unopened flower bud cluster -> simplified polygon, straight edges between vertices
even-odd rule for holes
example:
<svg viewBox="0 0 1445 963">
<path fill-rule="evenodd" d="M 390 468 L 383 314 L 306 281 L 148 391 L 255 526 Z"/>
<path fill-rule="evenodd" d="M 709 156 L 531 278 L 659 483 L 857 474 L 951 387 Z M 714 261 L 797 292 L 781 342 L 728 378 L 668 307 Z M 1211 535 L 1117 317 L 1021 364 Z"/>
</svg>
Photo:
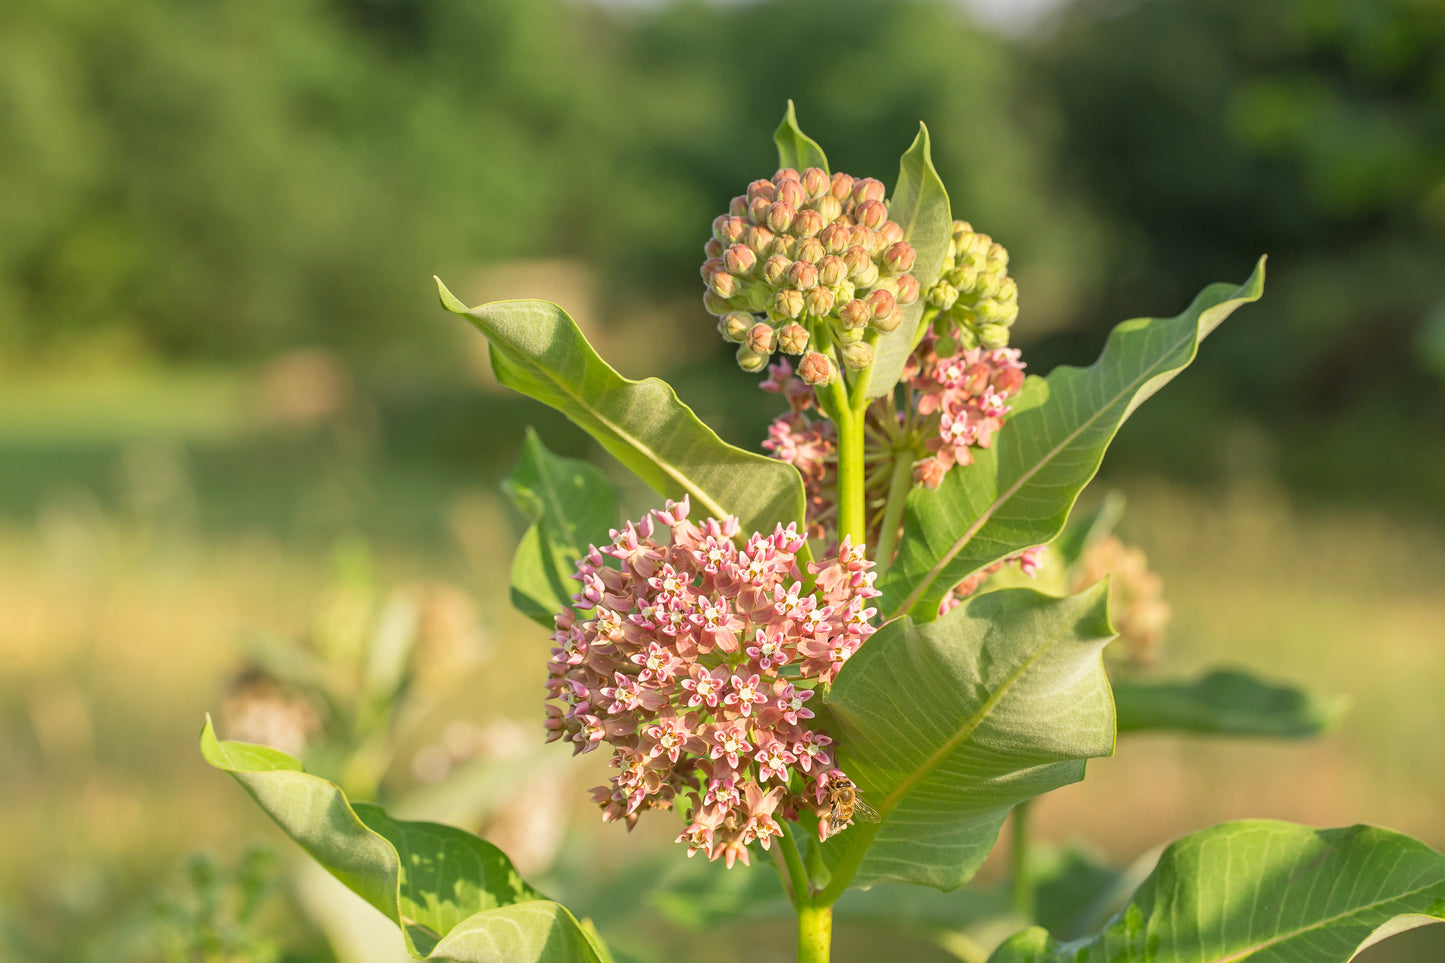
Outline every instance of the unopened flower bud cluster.
<svg viewBox="0 0 1445 963">
<path fill-rule="evenodd" d="M 1005 347 L 1009 341 L 1011 327 L 1018 316 L 1017 284 L 1007 273 L 1008 251 L 987 235 L 975 232 L 967 221 L 954 221 L 947 255 L 939 280 L 926 291 L 926 302 L 939 310 L 933 329 L 942 338 L 955 338 L 962 348 L 982 347 L 992 349 Z M 945 347 L 941 353 L 952 353 L 951 347 Z"/>
<path fill-rule="evenodd" d="M 872 336 L 896 329 L 901 322 L 901 308 L 919 299 L 919 281 L 911 274 L 916 252 L 904 239 L 904 228 L 890 219 L 882 182 L 810 168 L 780 170 L 771 179 L 754 181 L 744 194 L 732 198 L 728 213 L 715 219 L 702 270 L 707 310 L 719 317 L 719 330 L 725 339 L 738 345 L 738 364 L 748 372 L 762 371 L 775 351 L 801 357 L 797 374 L 809 385 L 828 384 L 839 375 L 831 347 L 839 346 L 838 359 L 851 370 L 862 370 L 873 362 Z"/>
<path fill-rule="evenodd" d="M 608 743 L 617 774 L 592 793 L 607 819 L 634 824 L 643 810 L 684 807 L 688 824 L 678 840 L 713 859 L 748 862 L 748 845 L 781 835 L 777 816 L 794 821 L 803 809 L 827 817 L 827 784 L 838 776 L 828 736 L 810 727 L 809 702 L 874 631 L 867 601 L 878 594 L 864 553 L 845 539 L 834 558 L 808 565 L 807 585 L 796 558 L 805 541 L 794 525 L 751 535 L 740 549 L 736 517 L 692 523 L 686 498 L 619 530 L 607 547 L 592 547 L 576 568 L 578 614 L 569 609 L 557 615 L 548 685 L 548 738 L 569 740 L 578 754 Z M 668 535 L 664 543 L 653 536 L 658 527 Z"/>
</svg>

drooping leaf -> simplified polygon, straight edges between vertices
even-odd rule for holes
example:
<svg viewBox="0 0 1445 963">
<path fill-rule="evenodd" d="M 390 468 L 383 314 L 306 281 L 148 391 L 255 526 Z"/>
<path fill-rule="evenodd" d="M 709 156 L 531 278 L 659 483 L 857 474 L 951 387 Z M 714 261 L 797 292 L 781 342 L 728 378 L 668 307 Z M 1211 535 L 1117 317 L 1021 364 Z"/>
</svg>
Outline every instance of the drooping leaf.
<svg viewBox="0 0 1445 963">
<path fill-rule="evenodd" d="M 726 444 L 681 401 L 670 386 L 655 377 L 636 382 L 622 377 L 599 357 L 566 312 L 550 302 L 525 300 L 495 302 L 468 309 L 437 280 L 442 302 L 447 309 L 468 318 L 490 340 L 492 365 L 501 383 L 556 408 L 594 437 L 608 452 L 661 495 L 673 498 L 690 497 L 694 510 L 708 516 L 738 515 L 744 532 L 771 531 L 777 523 L 803 522 L 804 494 L 800 475 L 791 465 Z"/>
<path fill-rule="evenodd" d="M 1345 707 L 1341 700 L 1322 697 L 1292 685 L 1268 682 L 1238 670 L 1216 670 L 1195 680 L 1121 680 L 1114 683 L 1119 732 L 1154 731 L 1162 730 L 1225 735 L 1303 738 L 1316 735 L 1330 728 L 1340 717 Z"/>
<path fill-rule="evenodd" d="M 1090 368 L 1058 367 L 1045 379 L 1030 377 L 1013 403 L 1013 411 L 991 449 L 975 449 L 975 464 L 952 470 L 937 490 L 916 489 L 908 496 L 904 533 L 895 562 L 880 581 L 881 611 L 891 616 L 907 612 L 920 622 L 934 619 L 948 590 L 967 576 L 1022 549 L 1051 541 L 1062 529 L 1076 497 L 1096 471 L 1108 444 L 1129 414 L 1193 360 L 1200 341 L 1240 305 L 1258 299 L 1263 291 L 1263 258 L 1244 285 L 1215 284 L 1204 289 L 1186 311 L 1172 319 L 1137 319 L 1121 323 L 1111 334 L 1099 359 Z"/>
<path fill-rule="evenodd" d="M 1276 821 L 1250 820 L 1223 824 L 1184 837 L 1165 850 L 1156 869 L 1101 933 L 1083 940 L 1061 944 L 1040 927 L 1025 930 L 1004 944 L 989 960 L 994 963 L 1097 963 L 1108 960 L 1187 963 L 1345 963 L 1374 942 L 1413 927 L 1445 919 L 1445 857 L 1414 839 L 1367 825 L 1327 831 Z"/>
<path fill-rule="evenodd" d="M 916 256 L 912 272 L 925 292 L 936 282 L 946 260 L 951 236 L 952 217 L 947 192 L 932 162 L 928 130 L 922 123 L 914 142 L 901 158 L 899 176 L 889 205 L 889 217 L 905 229 L 904 239 L 915 248 Z M 892 390 L 901 375 L 903 367 L 917 340 L 925 299 L 921 296 L 914 303 L 902 308 L 902 323 L 892 332 L 881 335 L 876 345 L 868 395 L 878 397 Z"/>
<path fill-rule="evenodd" d="M 434 823 L 395 821 L 376 805 L 351 803 L 336 784 L 304 772 L 299 762 L 288 754 L 263 746 L 218 740 L 208 717 L 201 735 L 201 752 L 211 765 L 232 775 L 271 818 L 321 865 L 401 928 L 409 952 L 421 959 L 456 928 L 486 929 L 486 918 L 499 913 L 504 928 L 545 924 L 544 943 L 560 919 L 571 917 L 524 882 L 507 857 L 493 845 L 459 829 Z M 535 914 L 518 914 L 516 908 L 523 905 L 558 908 L 562 914 L 545 910 Z M 545 958 L 591 960 L 599 957 L 559 956 Z M 524 938 L 538 938 L 529 931 Z"/>
<path fill-rule="evenodd" d="M 779 155 L 779 169 L 791 168 L 800 172 L 809 167 L 816 167 L 831 173 L 827 159 L 821 147 L 813 140 L 801 131 L 797 123 L 794 103 L 790 98 L 783 118 L 773 136 Z"/>
<path fill-rule="evenodd" d="M 616 495 L 601 473 L 588 462 L 557 456 L 549 451 L 529 426 L 520 459 L 502 486 L 517 507 L 533 522 L 514 555 L 511 572 L 511 599 L 519 611 L 551 630 L 555 614 L 572 605 L 571 596 L 579 587 L 571 577 L 577 561 L 591 545 L 603 543 L 617 523 Z"/>
<path fill-rule="evenodd" d="M 1102 583 L 1074 597 L 1059 598 L 1024 589 L 1001 590 L 972 598 L 939 620 L 920 626 L 905 618 L 885 625 L 850 659 L 833 686 L 826 705 L 828 729 L 839 741 L 841 766 L 884 819 L 876 824 L 858 822 L 823 845 L 824 855 L 837 877 L 857 867 L 852 886 L 899 880 L 949 890 L 969 880 L 985 858 L 1009 809 L 1019 802 L 1083 778 L 1085 759 L 1111 754 L 1114 742 L 1114 712 L 1100 652 L 1112 636 L 1106 617 L 1107 588 Z"/>
</svg>

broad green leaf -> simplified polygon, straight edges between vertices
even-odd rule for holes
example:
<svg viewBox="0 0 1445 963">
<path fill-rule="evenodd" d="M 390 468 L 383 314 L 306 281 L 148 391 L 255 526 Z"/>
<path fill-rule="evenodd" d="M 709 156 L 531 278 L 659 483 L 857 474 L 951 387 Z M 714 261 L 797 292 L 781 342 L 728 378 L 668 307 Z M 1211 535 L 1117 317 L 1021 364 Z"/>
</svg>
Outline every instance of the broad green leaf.
<svg viewBox="0 0 1445 963">
<path fill-rule="evenodd" d="M 790 98 L 783 118 L 773 136 L 779 155 L 779 169 L 791 168 L 800 172 L 809 167 L 817 167 L 827 172 L 831 173 L 826 156 L 820 146 L 801 131 L 798 125 L 793 101 Z"/>
<path fill-rule="evenodd" d="M 534 901 L 511 905 L 476 915 L 458 925 L 441 940 L 427 959 L 452 963 L 608 963 L 609 958 L 599 940 L 562 905 L 548 901 Z"/>
<path fill-rule="evenodd" d="M 1099 359 L 1090 368 L 1059 367 L 1045 379 L 1029 377 L 993 447 L 975 450 L 975 464 L 952 470 L 937 490 L 916 489 L 908 496 L 904 533 L 895 562 L 880 581 L 880 610 L 890 617 L 909 612 L 918 622 L 934 619 L 947 592 L 963 578 L 1022 549 L 1048 542 L 1059 534 L 1081 489 L 1094 475 L 1110 441 L 1130 413 L 1192 361 L 1200 341 L 1240 305 L 1258 299 L 1263 291 L 1264 259 L 1244 285 L 1214 284 L 1204 289 L 1186 311 L 1172 319 L 1137 319 L 1121 323 L 1111 334 Z"/>
<path fill-rule="evenodd" d="M 1060 938 L 1091 932 L 1105 922 L 1125 901 L 1144 877 L 1130 879 L 1129 872 L 1104 862 L 1088 852 L 1075 847 L 1055 849 L 1037 843 L 1031 848 L 1030 877 L 1034 883 L 1036 922 Z M 1157 851 L 1145 871 L 1152 869 Z"/>
<path fill-rule="evenodd" d="M 572 606 L 571 597 L 578 585 L 572 578 L 577 560 L 587 551 L 589 545 L 607 541 L 609 530 L 617 526 L 616 495 L 599 471 L 587 462 L 553 455 L 529 426 L 520 459 L 502 486 L 517 507 L 533 522 L 514 555 L 511 573 L 511 599 L 519 611 L 551 630 L 555 614 Z"/>
<path fill-rule="evenodd" d="M 883 818 L 880 824 L 858 822 L 822 846 L 836 878 L 857 867 L 850 884 L 860 886 L 889 881 L 919 883 L 946 890 L 968 881 L 985 858 L 1009 809 L 1021 801 L 1083 778 L 1085 759 L 1111 754 L 1114 742 L 1114 711 L 1100 652 L 1113 635 L 1107 621 L 1107 584 L 1101 583 L 1074 597 L 1059 598 L 1024 589 L 1001 590 L 972 598 L 941 619 L 920 626 L 905 618 L 885 625 L 850 659 L 834 684 L 826 705 L 829 731 L 839 740 L 841 766 Z"/>
<path fill-rule="evenodd" d="M 1060 535 L 1049 544 L 1049 554 L 1057 556 L 1065 567 L 1070 567 L 1079 561 L 1087 549 L 1108 536 L 1114 529 L 1122 517 L 1125 505 L 1125 498 L 1121 492 L 1112 491 L 1087 515 L 1071 517 Z"/>
<path fill-rule="evenodd" d="M 656 377 L 638 381 L 623 378 L 597 355 L 568 314 L 550 302 L 525 300 L 495 302 L 468 309 L 437 280 L 442 303 L 449 310 L 467 317 L 490 341 L 492 365 L 501 383 L 556 408 L 593 436 L 608 452 L 661 495 L 673 498 L 689 496 L 698 517 L 738 515 L 744 532 L 771 531 L 777 523 L 803 522 L 804 494 L 801 477 L 791 465 L 726 444 L 679 399 L 671 387 Z"/>
<path fill-rule="evenodd" d="M 549 941 L 563 915 L 545 910 L 536 915 L 516 914 L 520 905 L 555 906 L 522 880 L 508 858 L 494 846 L 462 830 L 433 823 L 395 821 L 376 805 L 351 803 L 336 784 L 304 772 L 295 757 L 268 747 L 218 740 L 208 717 L 201 736 L 201 750 L 208 763 L 231 774 L 287 834 L 321 865 L 401 928 L 409 951 L 420 959 L 459 926 L 481 931 L 492 914 L 500 914 L 506 929 L 548 917 L 543 934 L 528 933 L 525 938 Z M 558 955 L 547 960 L 598 958 Z"/>
<path fill-rule="evenodd" d="M 905 229 L 904 239 L 915 248 L 916 256 L 912 272 L 925 292 L 936 282 L 946 260 L 951 236 L 952 217 L 947 192 L 932 162 L 928 129 L 920 122 L 919 134 L 900 160 L 900 172 L 889 206 L 889 217 Z M 902 309 L 902 322 L 897 329 L 880 337 L 875 347 L 875 356 L 868 385 L 870 397 L 878 397 L 891 391 L 898 381 L 907 358 L 917 342 L 925 300 L 921 295 L 913 304 Z"/>
<path fill-rule="evenodd" d="M 1153 873 L 1102 932 L 1086 940 L 1060 944 L 1041 928 L 1027 929 L 1007 942 L 990 958 L 992 963 L 1100 963 L 1104 961 L 1170 963 L 1344 963 L 1375 942 L 1415 926 L 1445 920 L 1445 857 L 1419 842 L 1398 833 L 1367 826 L 1322 830 L 1276 821 L 1250 820 L 1223 824 L 1184 837 L 1166 849 Z"/>
<path fill-rule="evenodd" d="M 1195 680 L 1117 681 L 1113 684 L 1120 732 L 1165 730 L 1212 734 L 1296 738 L 1312 737 L 1330 728 L 1340 717 L 1345 707 L 1341 700 L 1324 698 L 1294 686 L 1267 682 L 1239 670 L 1217 670 Z"/>
</svg>

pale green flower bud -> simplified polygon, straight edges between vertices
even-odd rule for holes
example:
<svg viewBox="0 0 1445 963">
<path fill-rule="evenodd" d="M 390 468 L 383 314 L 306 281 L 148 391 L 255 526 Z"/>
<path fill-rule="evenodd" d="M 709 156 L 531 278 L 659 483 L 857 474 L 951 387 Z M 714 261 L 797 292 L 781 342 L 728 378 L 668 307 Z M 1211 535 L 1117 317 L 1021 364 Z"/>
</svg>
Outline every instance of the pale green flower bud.
<svg viewBox="0 0 1445 963">
<path fill-rule="evenodd" d="M 858 273 L 849 277 L 858 288 L 869 288 L 881 283 L 880 274 L 877 265 L 870 257 L 868 261 Z"/>
<path fill-rule="evenodd" d="M 825 194 L 830 186 L 830 180 L 826 172 L 819 168 L 812 167 L 803 171 L 799 181 L 810 199 L 816 199 Z"/>
<path fill-rule="evenodd" d="M 842 354 L 844 364 L 849 370 L 860 371 L 871 365 L 874 357 L 874 347 L 863 340 L 845 347 Z"/>
<path fill-rule="evenodd" d="M 807 291 L 805 295 L 805 309 L 808 315 L 820 317 L 827 315 L 832 309 L 835 302 L 835 295 L 830 288 L 819 286 Z"/>
<path fill-rule="evenodd" d="M 889 246 L 883 253 L 883 268 L 890 274 L 897 275 L 906 273 L 912 269 L 916 256 L 915 248 L 905 242 L 899 241 Z"/>
<path fill-rule="evenodd" d="M 752 351 L 746 344 L 738 349 L 736 357 L 739 366 L 744 372 L 753 373 L 761 371 L 767 365 L 771 354 Z"/>
<path fill-rule="evenodd" d="M 839 172 L 832 175 L 830 186 L 830 194 L 841 202 L 846 202 L 850 200 L 854 187 L 854 178 L 847 174 Z"/>
<path fill-rule="evenodd" d="M 895 310 L 884 318 L 876 318 L 870 322 L 871 327 L 876 330 L 883 333 L 888 333 L 894 331 L 901 325 L 903 318 L 903 311 Z"/>
<path fill-rule="evenodd" d="M 704 294 L 703 302 L 706 310 L 714 316 L 722 316 L 735 309 L 728 299 L 718 296 L 713 290 L 709 289 Z"/>
<path fill-rule="evenodd" d="M 768 284 L 776 288 L 783 286 L 786 282 L 788 272 L 792 265 L 791 259 L 782 255 L 772 255 L 765 261 L 763 269 L 763 277 Z"/>
<path fill-rule="evenodd" d="M 872 320 L 872 310 L 865 300 L 859 299 L 854 299 L 845 303 L 839 308 L 838 315 L 843 327 L 847 329 L 862 329 Z"/>
<path fill-rule="evenodd" d="M 822 217 L 824 224 L 830 224 L 842 215 L 842 207 L 841 202 L 830 194 L 825 194 L 812 203 L 812 208 Z"/>
<path fill-rule="evenodd" d="M 863 339 L 865 331 L 861 329 L 843 328 L 835 331 L 835 338 L 839 345 L 846 346 L 860 342 Z"/>
<path fill-rule="evenodd" d="M 810 338 L 807 328 L 795 322 L 791 322 L 778 329 L 778 347 L 786 354 L 797 356 L 806 351 Z"/>
<path fill-rule="evenodd" d="M 803 209 L 798 212 L 793 224 L 793 232 L 801 237 L 808 238 L 816 236 L 824 228 L 825 222 L 821 214 L 815 210 L 809 209 Z"/>
<path fill-rule="evenodd" d="M 805 292 L 817 286 L 819 273 L 816 265 L 808 261 L 797 261 L 789 268 L 788 279 L 791 285 Z"/>
<path fill-rule="evenodd" d="M 850 245 L 859 247 L 871 256 L 872 250 L 877 240 L 877 233 L 862 225 L 855 225 L 852 230 Z"/>
<path fill-rule="evenodd" d="M 719 318 L 718 325 L 719 332 L 726 341 L 733 343 L 741 343 L 745 341 L 752 326 L 756 323 L 756 319 L 749 313 L 738 311 L 734 311 L 725 314 Z"/>
<path fill-rule="evenodd" d="M 832 254 L 827 254 L 817 262 L 819 283 L 830 288 L 835 288 L 843 281 L 847 279 L 848 270 L 845 262 L 842 258 Z"/>
<path fill-rule="evenodd" d="M 1008 251 L 1000 244 L 995 242 L 990 245 L 987 254 L 987 263 L 992 269 L 995 265 L 1001 270 L 1007 268 L 1009 261 L 1009 256 Z"/>
<path fill-rule="evenodd" d="M 757 322 L 748 330 L 746 337 L 746 347 L 753 352 L 770 355 L 776 350 L 778 342 L 778 334 L 771 325 L 761 322 Z"/>
<path fill-rule="evenodd" d="M 817 238 L 806 237 L 799 240 L 793 247 L 793 252 L 797 260 L 810 262 L 815 264 L 825 256 L 825 250 L 822 244 Z"/>
<path fill-rule="evenodd" d="M 729 299 L 740 292 L 740 286 L 738 278 L 724 270 L 713 273 L 708 283 L 711 290 L 720 298 Z"/>
<path fill-rule="evenodd" d="M 774 236 L 773 240 L 767 251 L 768 255 L 781 255 L 791 257 L 795 246 L 796 239 L 793 235 L 784 233 Z"/>
<path fill-rule="evenodd" d="M 977 283 L 979 276 L 979 269 L 970 263 L 964 263 L 947 275 L 949 282 L 960 290 L 972 290 Z"/>
<path fill-rule="evenodd" d="M 979 347 L 979 340 L 977 335 L 971 327 L 966 326 L 962 326 L 957 329 L 957 336 L 958 348 L 964 350 L 970 350 Z"/>
<path fill-rule="evenodd" d="M 853 282 L 845 278 L 833 287 L 836 303 L 844 303 L 855 298 L 856 290 L 855 286 Z"/>
<path fill-rule="evenodd" d="M 764 226 L 754 226 L 749 229 L 745 241 L 747 246 L 760 256 L 765 256 L 774 241 L 775 235 Z"/>
<path fill-rule="evenodd" d="M 804 355 L 797 370 L 798 377 L 808 385 L 817 386 L 830 384 L 837 376 L 836 368 L 827 356 L 817 351 L 810 351 Z"/>
<path fill-rule="evenodd" d="M 753 313 L 763 312 L 770 302 L 772 295 L 772 287 L 764 282 L 760 281 L 745 286 L 741 299 L 746 310 Z M 734 296 L 733 301 L 735 305 L 739 297 Z"/>
<path fill-rule="evenodd" d="M 841 255 L 851 244 L 852 229 L 848 225 L 835 221 L 820 231 L 819 238 L 827 254 Z"/>
<path fill-rule="evenodd" d="M 858 224 L 876 231 L 887 219 L 887 209 L 881 200 L 868 200 L 861 204 L 854 210 L 853 215 Z"/>
<path fill-rule="evenodd" d="M 991 349 L 1001 348 L 1007 346 L 1009 339 L 1009 327 L 999 324 L 986 323 L 977 326 L 978 341 L 985 347 Z"/>
<path fill-rule="evenodd" d="M 734 243 L 726 251 L 724 255 L 724 263 L 728 273 L 741 277 L 750 276 L 758 264 L 758 255 L 744 244 Z"/>
<path fill-rule="evenodd" d="M 946 281 L 941 280 L 930 289 L 927 295 L 928 304 L 938 308 L 942 311 L 946 311 L 952 308 L 959 298 L 959 290 Z"/>
<path fill-rule="evenodd" d="M 775 293 L 767 315 L 776 320 L 794 320 L 802 315 L 804 308 L 804 296 L 802 291 L 792 288 L 782 288 Z"/>
</svg>

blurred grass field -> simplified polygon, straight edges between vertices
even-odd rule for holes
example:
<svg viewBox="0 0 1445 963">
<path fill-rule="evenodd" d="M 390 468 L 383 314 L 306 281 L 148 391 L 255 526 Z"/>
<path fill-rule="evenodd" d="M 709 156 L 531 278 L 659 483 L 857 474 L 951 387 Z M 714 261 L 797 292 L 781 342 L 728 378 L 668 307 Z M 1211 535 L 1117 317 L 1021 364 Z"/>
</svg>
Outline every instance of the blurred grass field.
<svg viewBox="0 0 1445 963">
<path fill-rule="evenodd" d="M 470 385 L 431 401 L 367 404 L 360 389 L 308 419 L 282 419 L 264 402 L 268 373 L 214 372 L 7 383 L 0 395 L 0 613 L 0 715 L 10 736 L 0 743 L 0 922 L 41 934 L 104 918 L 198 847 L 232 855 L 257 838 L 286 844 L 234 783 L 203 765 L 195 735 L 255 636 L 295 637 L 333 576 L 332 549 L 340 536 L 365 539 L 383 585 L 437 580 L 463 587 L 476 600 L 496 657 L 462 684 L 457 708 L 474 719 L 538 722 L 545 639 L 507 606 L 506 563 L 519 526 L 497 490 L 522 424 L 538 420 L 562 448 L 580 446 L 576 434 L 531 405 Z M 1128 494 L 1123 536 L 1147 550 L 1175 610 L 1161 671 L 1184 674 L 1223 663 L 1347 697 L 1352 707 L 1337 731 L 1305 744 L 1125 736 L 1115 758 L 1092 763 L 1087 781 L 1046 797 L 1037 812 L 1040 834 L 1058 842 L 1084 840 L 1124 863 L 1171 837 L 1226 819 L 1258 815 L 1326 825 L 1381 823 L 1445 848 L 1445 771 L 1434 734 L 1445 728 L 1445 543 L 1434 520 L 1298 502 L 1256 468 L 1205 488 L 1134 472 L 1095 483 Z M 449 458 L 415 458 L 381 426 L 412 416 L 430 424 L 476 416 L 476 446 Z M 676 378 L 701 409 L 729 408 L 728 432 L 744 443 L 766 404 L 727 404 L 704 376 Z M 619 830 L 593 822 L 580 781 L 573 781 L 573 827 L 621 865 L 632 855 Z M 662 835 L 643 833 L 651 846 L 667 846 Z"/>
</svg>

